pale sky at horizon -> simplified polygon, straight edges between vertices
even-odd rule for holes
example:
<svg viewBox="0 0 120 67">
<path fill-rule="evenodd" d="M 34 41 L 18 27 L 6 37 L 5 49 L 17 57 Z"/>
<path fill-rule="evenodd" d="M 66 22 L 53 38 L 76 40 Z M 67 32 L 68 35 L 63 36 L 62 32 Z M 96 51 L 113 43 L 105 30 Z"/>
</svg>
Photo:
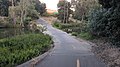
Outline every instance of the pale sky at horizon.
<svg viewBox="0 0 120 67">
<path fill-rule="evenodd" d="M 39 0 L 42 2 L 46 3 L 47 9 L 57 10 L 57 2 L 58 4 L 59 0 Z M 70 2 L 72 0 L 66 0 Z"/>
</svg>

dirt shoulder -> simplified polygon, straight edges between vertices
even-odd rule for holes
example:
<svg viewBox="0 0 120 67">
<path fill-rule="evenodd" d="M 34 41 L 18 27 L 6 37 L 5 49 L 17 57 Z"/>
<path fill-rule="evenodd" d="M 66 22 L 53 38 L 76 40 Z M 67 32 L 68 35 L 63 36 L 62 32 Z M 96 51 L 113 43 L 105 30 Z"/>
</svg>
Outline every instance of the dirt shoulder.
<svg viewBox="0 0 120 67">
<path fill-rule="evenodd" d="M 85 42 L 89 43 L 92 47 L 91 46 L 91 51 L 100 59 L 104 62 L 105 62 L 106 65 L 107 63 L 107 67 L 120 67 L 120 48 L 118 48 L 114 46 L 110 45 L 110 44 L 107 40 L 106 38 L 102 38 L 96 39 L 89 41 L 84 40 L 80 38 L 75 38 L 80 41 L 83 40 Z"/>
<path fill-rule="evenodd" d="M 104 38 L 100 38 L 102 39 L 96 39 L 91 41 L 93 44 L 94 42 L 94 44 L 92 48 L 92 50 L 99 58 L 103 59 L 103 60 L 108 66 L 109 67 L 120 67 L 120 48 L 118 48 L 114 46 L 113 46 L 107 41 L 106 40 L 108 39 Z"/>
</svg>

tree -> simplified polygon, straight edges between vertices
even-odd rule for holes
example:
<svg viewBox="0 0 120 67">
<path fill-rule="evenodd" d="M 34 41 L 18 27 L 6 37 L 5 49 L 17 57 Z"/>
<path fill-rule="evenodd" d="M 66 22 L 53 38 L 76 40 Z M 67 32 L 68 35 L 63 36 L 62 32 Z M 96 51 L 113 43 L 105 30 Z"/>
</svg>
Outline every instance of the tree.
<svg viewBox="0 0 120 67">
<path fill-rule="evenodd" d="M 37 10 L 36 12 L 35 7 L 34 3 L 35 5 L 34 0 L 20 0 L 19 6 L 20 10 L 20 14 L 21 12 L 20 17 L 21 22 L 20 25 L 23 26 L 24 26 L 24 21 L 26 21 L 26 18 L 29 17 L 33 19 L 37 17 L 38 18 L 39 18 L 38 15 Z"/>
<path fill-rule="evenodd" d="M 0 0 L 0 16 L 8 16 L 8 14 L 9 2 L 8 0 Z"/>
<path fill-rule="evenodd" d="M 44 3 L 42 3 L 38 0 L 0 0 L 0 16 L 8 16 L 9 20 L 10 19 L 14 26 L 16 26 L 16 24 L 20 24 L 23 28 L 25 23 L 26 25 L 26 21 L 28 24 L 29 21 L 34 20 L 39 18 L 39 13 L 42 14 L 45 12 L 46 12 L 46 4 Z"/>
<path fill-rule="evenodd" d="M 46 11 L 46 4 L 45 3 L 41 3 L 39 0 L 36 0 L 35 3 L 35 9 L 36 9 L 39 14 L 40 12 L 40 15 L 43 15 Z"/>
<path fill-rule="evenodd" d="M 10 0 L 12 1 L 12 9 L 13 13 L 12 11 L 12 17 L 14 25 L 15 26 L 16 25 L 16 21 L 15 12 L 14 8 L 15 10 L 15 1 L 14 0 Z"/>
<path fill-rule="evenodd" d="M 9 0 L 9 18 L 10 16 L 12 20 L 14 25 L 15 26 L 17 22 L 17 18 L 15 17 L 17 17 L 16 13 L 18 12 L 16 10 L 18 9 L 16 7 L 18 6 L 18 2 L 20 2 L 20 0 Z"/>
<path fill-rule="evenodd" d="M 69 2 L 65 0 L 61 1 L 59 1 L 58 5 L 57 3 L 58 11 L 59 15 L 58 13 L 58 19 L 62 21 L 64 23 L 68 23 L 69 17 L 71 12 L 72 12 L 70 8 L 71 6 L 70 2 Z"/>
<path fill-rule="evenodd" d="M 98 9 L 94 9 L 91 13 L 91 14 L 89 18 L 89 25 L 90 33 L 91 31 L 93 35 L 94 34 L 98 36 L 107 37 L 108 37 L 108 38 L 112 44 L 120 47 L 120 0 L 99 0 L 99 4 L 100 4 L 103 6 Z"/>
<path fill-rule="evenodd" d="M 104 7 L 102 8 L 108 10 L 105 12 L 105 16 L 102 17 L 105 18 L 106 16 L 107 22 L 106 21 L 107 25 L 106 28 L 105 28 L 108 33 L 106 33 L 110 36 L 108 37 L 111 38 L 111 42 L 115 45 L 120 47 L 120 0 L 110 0 L 106 2 L 105 0 L 99 0 L 99 3 Z"/>
<path fill-rule="evenodd" d="M 73 4 L 76 6 L 74 8 L 75 10 L 73 17 L 76 19 L 80 20 L 84 20 L 87 16 L 90 10 L 91 10 L 97 7 L 98 5 L 99 7 L 98 1 L 96 0 L 76 0 L 76 2 L 73 2 L 77 4 Z"/>
</svg>

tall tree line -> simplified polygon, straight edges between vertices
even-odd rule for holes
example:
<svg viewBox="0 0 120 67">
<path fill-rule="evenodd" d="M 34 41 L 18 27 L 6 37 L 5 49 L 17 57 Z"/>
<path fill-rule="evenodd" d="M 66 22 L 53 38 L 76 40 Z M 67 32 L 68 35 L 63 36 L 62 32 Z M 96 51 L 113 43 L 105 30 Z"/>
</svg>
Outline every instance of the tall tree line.
<svg viewBox="0 0 120 67">
<path fill-rule="evenodd" d="M 72 0 L 73 3 L 74 1 L 75 8 L 74 17 L 75 19 L 84 20 L 88 23 L 86 23 L 87 31 L 89 32 L 94 36 L 103 37 L 107 37 L 112 44 L 120 47 L 120 0 Z"/>
<path fill-rule="evenodd" d="M 58 19 L 61 20 L 62 23 L 68 23 L 69 18 L 71 13 L 72 13 L 72 10 L 70 9 L 71 7 L 71 3 L 65 0 L 61 0 L 63 1 L 59 1 L 58 5 L 57 3 L 58 11 L 59 15 L 58 13 Z"/>
<path fill-rule="evenodd" d="M 97 7 L 95 6 L 99 6 L 98 1 L 99 0 L 71 0 L 72 5 L 73 5 L 75 10 L 73 14 L 73 16 L 75 19 L 82 20 L 86 19 L 87 15 L 88 15 L 89 11 L 95 8 Z"/>
<path fill-rule="evenodd" d="M 24 23 L 29 20 L 32 20 L 40 18 L 39 17 L 39 15 L 42 15 L 45 11 L 46 13 L 46 4 L 44 3 L 42 3 L 38 0 L 0 0 L 0 16 L 5 16 L 11 18 L 13 23 L 14 23 L 15 26 L 18 22 L 21 26 L 24 26 Z"/>
</svg>

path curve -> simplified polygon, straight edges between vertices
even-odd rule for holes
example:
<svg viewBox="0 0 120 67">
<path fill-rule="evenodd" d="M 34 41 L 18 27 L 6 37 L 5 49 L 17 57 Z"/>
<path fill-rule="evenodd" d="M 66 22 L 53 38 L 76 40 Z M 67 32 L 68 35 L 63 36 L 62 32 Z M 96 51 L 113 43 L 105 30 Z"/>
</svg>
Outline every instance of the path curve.
<svg viewBox="0 0 120 67">
<path fill-rule="evenodd" d="M 79 41 L 71 36 L 65 32 L 62 31 L 55 28 L 54 28 L 44 20 L 43 19 L 39 19 L 37 22 L 43 25 L 47 26 L 47 33 L 51 35 L 52 36 L 55 43 L 55 47 L 54 48 L 46 58 L 42 61 L 38 63 L 37 64 L 35 67 L 106 67 L 104 63 L 97 59 L 93 53 L 91 51 L 91 44 L 90 46 L 87 42 L 80 40 L 82 41 Z"/>
</svg>

